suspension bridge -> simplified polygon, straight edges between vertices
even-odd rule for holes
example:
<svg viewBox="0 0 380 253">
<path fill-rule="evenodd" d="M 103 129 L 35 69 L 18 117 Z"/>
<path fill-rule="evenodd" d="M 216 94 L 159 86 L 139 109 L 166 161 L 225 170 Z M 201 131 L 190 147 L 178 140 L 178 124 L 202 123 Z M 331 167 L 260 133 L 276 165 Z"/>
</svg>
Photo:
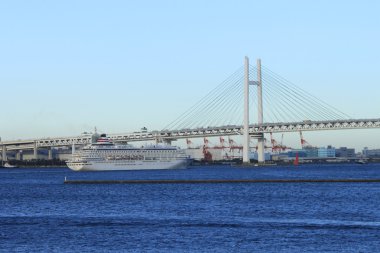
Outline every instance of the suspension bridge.
<svg viewBox="0 0 380 253">
<path fill-rule="evenodd" d="M 114 142 L 152 141 L 169 143 L 179 139 L 220 136 L 242 135 L 243 141 L 243 162 L 249 163 L 249 147 L 250 139 L 257 139 L 258 162 L 264 162 L 264 134 L 270 133 L 331 130 L 358 129 L 380 128 L 380 119 L 355 119 L 326 103 L 262 65 L 260 59 L 255 66 L 250 65 L 248 57 L 245 57 L 244 65 L 190 108 L 160 131 L 147 131 L 117 134 L 107 134 Z M 44 138 L 37 139 L 10 141 L 1 141 L 0 146 L 2 159 L 7 160 L 7 151 L 16 151 L 32 149 L 36 158 L 38 148 L 48 148 L 50 159 L 52 155 L 51 151 L 52 147 L 79 145 L 85 145 L 91 143 L 91 135 L 82 135 L 80 136 Z"/>
</svg>

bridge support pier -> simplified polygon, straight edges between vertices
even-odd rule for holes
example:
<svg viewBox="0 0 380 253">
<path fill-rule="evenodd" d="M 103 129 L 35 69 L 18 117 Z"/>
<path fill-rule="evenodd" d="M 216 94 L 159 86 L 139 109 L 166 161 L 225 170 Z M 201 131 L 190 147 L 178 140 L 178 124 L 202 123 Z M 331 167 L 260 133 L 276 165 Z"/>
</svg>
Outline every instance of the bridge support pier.
<svg viewBox="0 0 380 253">
<path fill-rule="evenodd" d="M 52 148 L 49 148 L 48 151 L 48 160 L 52 160 L 53 159 L 53 155 Z"/>
<path fill-rule="evenodd" d="M 2 147 L 2 160 L 3 162 L 7 161 L 6 148 L 6 147 L 4 144 Z"/>
<path fill-rule="evenodd" d="M 34 142 L 34 146 L 33 151 L 34 151 L 33 155 L 33 159 L 36 159 L 37 161 L 38 157 L 38 153 L 37 142 Z"/>
<path fill-rule="evenodd" d="M 265 161 L 265 157 L 264 140 L 264 134 L 262 134 L 262 136 L 258 138 L 258 145 L 257 149 L 258 157 L 258 163 L 264 163 Z"/>
<path fill-rule="evenodd" d="M 21 161 L 22 159 L 22 150 L 17 150 L 19 151 L 16 151 L 15 159 Z"/>
</svg>

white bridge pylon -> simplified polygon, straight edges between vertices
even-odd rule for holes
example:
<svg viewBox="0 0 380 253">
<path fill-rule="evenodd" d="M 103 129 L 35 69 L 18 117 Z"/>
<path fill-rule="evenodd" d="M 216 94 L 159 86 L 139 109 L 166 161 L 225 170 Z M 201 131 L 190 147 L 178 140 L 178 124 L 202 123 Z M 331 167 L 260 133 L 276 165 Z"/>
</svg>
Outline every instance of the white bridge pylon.
<svg viewBox="0 0 380 253">
<path fill-rule="evenodd" d="M 249 155 L 250 151 L 249 145 L 251 136 L 250 137 L 249 130 L 250 125 L 249 122 L 249 90 L 251 84 L 257 86 L 258 102 L 257 106 L 258 110 L 258 126 L 261 127 L 263 123 L 263 113 L 262 90 L 261 64 L 261 60 L 257 58 L 257 81 L 251 81 L 249 73 L 249 58 L 245 56 L 244 70 L 245 68 L 244 89 L 244 112 L 243 135 L 243 163 L 250 163 L 250 159 Z M 257 153 L 258 151 L 258 162 L 261 163 L 265 162 L 264 151 L 264 135 L 263 133 L 254 137 L 258 139 Z"/>
</svg>

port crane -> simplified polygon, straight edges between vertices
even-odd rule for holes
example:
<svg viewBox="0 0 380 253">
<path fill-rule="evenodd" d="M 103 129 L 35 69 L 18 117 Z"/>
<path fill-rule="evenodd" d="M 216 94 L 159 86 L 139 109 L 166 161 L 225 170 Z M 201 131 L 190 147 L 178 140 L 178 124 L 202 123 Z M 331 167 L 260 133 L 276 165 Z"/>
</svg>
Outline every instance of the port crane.
<svg viewBox="0 0 380 253">
<path fill-rule="evenodd" d="M 290 147 L 288 147 L 285 145 L 283 145 L 283 140 L 284 134 L 282 134 L 281 138 L 281 142 L 279 143 L 273 138 L 273 134 L 271 132 L 270 134 L 271 146 L 272 152 L 277 152 L 284 151 L 288 149 L 290 149 Z"/>
<path fill-rule="evenodd" d="M 300 131 L 300 135 L 301 145 L 302 149 L 307 148 L 312 148 L 313 146 L 306 141 L 303 136 L 302 131 Z"/>
</svg>

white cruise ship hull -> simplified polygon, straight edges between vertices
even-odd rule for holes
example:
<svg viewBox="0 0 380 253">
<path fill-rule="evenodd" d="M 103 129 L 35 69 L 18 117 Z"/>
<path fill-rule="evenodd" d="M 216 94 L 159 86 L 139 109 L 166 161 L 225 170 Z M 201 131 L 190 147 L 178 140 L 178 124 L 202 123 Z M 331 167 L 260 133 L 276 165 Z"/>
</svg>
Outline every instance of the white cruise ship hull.
<svg viewBox="0 0 380 253">
<path fill-rule="evenodd" d="M 71 161 L 67 162 L 67 166 L 71 169 L 75 171 L 102 171 L 125 170 L 153 170 L 160 169 L 158 170 L 171 169 L 186 169 L 188 161 L 186 160 L 125 160 L 120 160 L 118 161 L 97 161 L 79 162 L 75 162 Z"/>
<path fill-rule="evenodd" d="M 189 160 L 182 150 L 176 147 L 168 146 L 153 145 L 137 148 L 127 144 L 115 144 L 104 134 L 100 135 L 94 134 L 92 137 L 95 141 L 76 152 L 74 146 L 73 149 L 72 158 L 68 161 L 66 163 L 69 168 L 75 171 L 105 171 L 128 170 L 153 170 L 176 169 L 186 168 Z"/>
</svg>

